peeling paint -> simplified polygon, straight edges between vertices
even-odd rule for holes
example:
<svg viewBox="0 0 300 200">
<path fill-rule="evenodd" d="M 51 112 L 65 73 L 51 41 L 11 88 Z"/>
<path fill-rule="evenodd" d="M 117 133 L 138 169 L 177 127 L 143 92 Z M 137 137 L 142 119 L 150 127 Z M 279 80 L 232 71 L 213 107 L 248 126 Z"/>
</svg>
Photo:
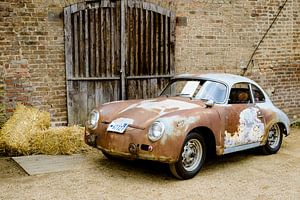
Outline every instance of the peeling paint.
<svg viewBox="0 0 300 200">
<path fill-rule="evenodd" d="M 250 143 L 258 142 L 262 140 L 264 134 L 264 130 L 265 128 L 264 124 L 261 120 L 257 118 L 257 114 L 259 110 L 260 109 L 253 107 L 243 110 L 240 114 L 238 132 L 234 133 L 230 133 L 226 131 L 225 132 L 225 139 L 224 144 L 225 148 L 237 146 Z"/>
<path fill-rule="evenodd" d="M 162 101 L 158 101 L 155 99 L 153 100 L 146 100 L 130 106 L 121 112 L 123 112 L 135 108 L 139 108 L 144 109 L 150 111 L 154 111 L 158 112 L 160 116 L 170 112 L 170 110 L 175 110 L 191 109 L 199 107 L 199 105 L 191 103 L 185 102 L 187 101 L 182 101 L 171 99 L 166 99 Z"/>
<path fill-rule="evenodd" d="M 282 111 L 276 107 L 270 102 L 265 102 L 267 103 L 261 103 L 257 104 L 258 107 L 265 110 L 272 110 L 276 115 L 271 122 L 275 123 L 276 122 L 282 122 L 287 130 L 287 134 L 289 134 L 290 130 L 290 121 L 286 114 Z M 270 127 L 273 124 L 269 124 Z"/>
<path fill-rule="evenodd" d="M 177 115 L 175 116 L 167 117 L 158 119 L 158 121 L 162 122 L 165 126 L 165 131 L 164 136 L 160 139 L 161 144 L 165 144 L 165 142 L 170 136 L 175 137 L 179 136 L 184 135 L 185 132 L 187 128 L 190 124 L 196 123 L 198 119 L 195 117 L 185 117 Z"/>
</svg>

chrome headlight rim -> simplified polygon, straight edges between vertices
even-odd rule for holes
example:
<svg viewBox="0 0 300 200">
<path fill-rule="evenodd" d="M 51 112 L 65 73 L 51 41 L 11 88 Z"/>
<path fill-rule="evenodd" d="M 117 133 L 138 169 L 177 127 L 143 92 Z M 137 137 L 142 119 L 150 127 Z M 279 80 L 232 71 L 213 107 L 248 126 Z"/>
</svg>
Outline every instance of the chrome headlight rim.
<svg viewBox="0 0 300 200">
<path fill-rule="evenodd" d="M 164 123 L 163 123 L 160 121 L 156 121 L 150 126 L 148 134 L 148 139 L 153 142 L 155 142 L 161 139 L 164 134 L 165 130 L 165 126 Z M 153 127 L 156 126 L 160 126 L 161 130 L 158 136 L 154 136 L 153 133 Z"/>
<path fill-rule="evenodd" d="M 87 127 L 92 130 L 96 129 L 98 125 L 99 117 L 100 119 L 100 114 L 98 110 L 95 109 L 93 110 L 89 113 L 87 124 Z"/>
</svg>

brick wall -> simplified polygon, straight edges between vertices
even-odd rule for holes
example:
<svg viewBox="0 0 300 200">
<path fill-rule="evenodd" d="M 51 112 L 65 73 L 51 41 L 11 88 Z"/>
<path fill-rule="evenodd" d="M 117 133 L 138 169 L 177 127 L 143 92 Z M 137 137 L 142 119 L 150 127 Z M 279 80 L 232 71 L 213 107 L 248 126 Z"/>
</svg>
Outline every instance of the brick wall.
<svg viewBox="0 0 300 200">
<path fill-rule="evenodd" d="M 63 19 L 62 14 L 63 8 L 80 0 L 1 0 L 0 6 L 0 125 L 11 113 L 17 102 L 20 102 L 50 111 L 53 125 L 67 124 L 65 80 L 64 47 Z M 277 13 L 279 7 L 285 1 L 281 0 L 166 0 L 149 0 L 150 2 L 157 3 L 176 12 L 177 17 L 176 38 L 176 58 L 175 63 L 177 72 L 206 72 L 211 71 L 228 72 L 238 74 L 242 72 L 240 65 L 246 65 L 257 44 Z M 256 80 L 268 91 L 273 93 L 271 97 L 277 105 L 285 110 L 291 118 L 300 118 L 300 110 L 300 82 L 300 2 L 296 0 L 289 0 L 278 19 L 255 55 L 246 75 Z"/>
<path fill-rule="evenodd" d="M 5 75 L 1 77 L 5 87 L 5 91 L 1 101 L 4 102 L 6 117 L 11 114 L 17 102 L 35 106 L 42 109 L 50 111 L 52 118 L 53 124 L 66 124 L 66 97 L 65 84 L 64 51 L 63 20 L 61 15 L 64 5 L 59 4 L 62 1 L 28 0 L 5 0 L 0 3 L 0 61 L 1 71 Z"/>
<path fill-rule="evenodd" d="M 256 46 L 270 25 L 278 11 L 284 0 L 209 0 L 187 1 L 181 0 L 176 2 L 176 13 L 179 18 L 176 33 L 176 68 L 178 73 L 187 71 L 194 72 L 198 71 L 205 72 L 217 71 L 238 74 L 243 72 L 240 66 L 246 66 Z M 296 0 L 289 0 L 256 53 L 245 75 L 257 81 L 270 95 L 275 104 L 287 112 L 291 119 L 300 117 L 300 95 L 296 92 L 300 90 L 300 2 Z"/>
</svg>

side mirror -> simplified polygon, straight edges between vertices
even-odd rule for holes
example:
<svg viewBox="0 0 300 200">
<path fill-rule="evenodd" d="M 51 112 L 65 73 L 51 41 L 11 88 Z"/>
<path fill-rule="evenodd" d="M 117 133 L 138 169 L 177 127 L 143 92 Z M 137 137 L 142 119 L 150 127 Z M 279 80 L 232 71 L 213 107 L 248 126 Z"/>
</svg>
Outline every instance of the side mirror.
<svg viewBox="0 0 300 200">
<path fill-rule="evenodd" d="M 210 108 L 214 106 L 214 101 L 213 100 L 209 100 L 205 102 L 206 107 Z"/>
</svg>

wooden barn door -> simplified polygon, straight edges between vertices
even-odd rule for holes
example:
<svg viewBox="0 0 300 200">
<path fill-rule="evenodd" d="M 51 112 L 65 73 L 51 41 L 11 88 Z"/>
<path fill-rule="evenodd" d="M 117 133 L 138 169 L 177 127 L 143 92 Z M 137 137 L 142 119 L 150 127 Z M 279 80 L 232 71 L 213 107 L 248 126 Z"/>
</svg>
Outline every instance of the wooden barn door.
<svg viewBox="0 0 300 200">
<path fill-rule="evenodd" d="M 67 92 L 68 120 L 69 124 L 84 124 L 89 111 L 103 103 L 116 100 L 138 98 L 148 98 L 156 96 L 165 85 L 174 72 L 175 15 L 172 12 L 153 4 L 140 1 L 134 1 L 126 0 L 122 1 L 110 0 L 104 0 L 100 1 L 86 2 L 75 4 L 64 8 L 65 37 L 65 49 Z"/>
<path fill-rule="evenodd" d="M 150 3 L 137 1 L 132 1 L 128 0 L 126 14 L 126 81 L 127 90 L 126 91 L 127 98 L 149 98 L 157 96 L 158 94 L 165 86 L 174 73 L 174 58 L 175 26 L 175 15 L 170 11 Z"/>
</svg>

